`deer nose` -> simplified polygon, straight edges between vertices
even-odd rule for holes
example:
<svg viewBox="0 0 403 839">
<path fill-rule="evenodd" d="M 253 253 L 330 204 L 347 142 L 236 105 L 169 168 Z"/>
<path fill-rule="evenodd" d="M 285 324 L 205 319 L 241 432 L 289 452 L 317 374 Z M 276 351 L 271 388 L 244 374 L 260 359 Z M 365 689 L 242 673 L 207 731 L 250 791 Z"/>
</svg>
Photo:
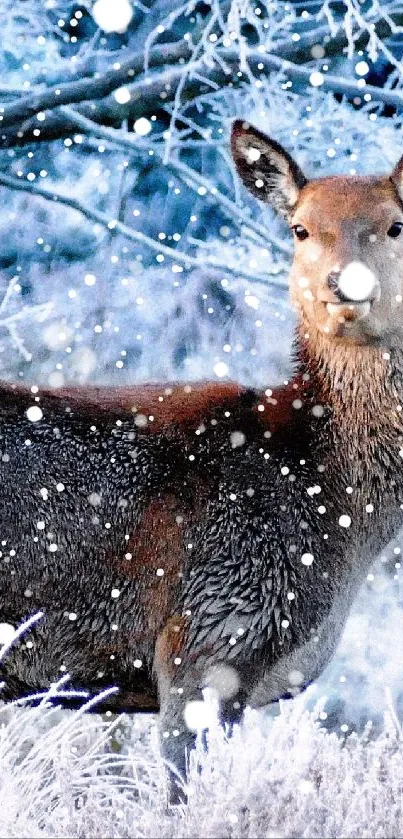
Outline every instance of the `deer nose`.
<svg viewBox="0 0 403 839">
<path fill-rule="evenodd" d="M 329 289 L 338 297 L 341 302 L 347 302 L 348 299 L 345 295 L 339 288 L 339 283 L 341 275 L 341 270 L 332 270 L 328 275 L 327 280 L 327 284 Z"/>
<path fill-rule="evenodd" d="M 348 295 L 341 289 L 339 284 L 342 273 L 342 270 L 333 270 L 328 274 L 327 283 L 329 288 L 335 295 L 341 303 L 347 303 L 352 302 Z"/>
</svg>

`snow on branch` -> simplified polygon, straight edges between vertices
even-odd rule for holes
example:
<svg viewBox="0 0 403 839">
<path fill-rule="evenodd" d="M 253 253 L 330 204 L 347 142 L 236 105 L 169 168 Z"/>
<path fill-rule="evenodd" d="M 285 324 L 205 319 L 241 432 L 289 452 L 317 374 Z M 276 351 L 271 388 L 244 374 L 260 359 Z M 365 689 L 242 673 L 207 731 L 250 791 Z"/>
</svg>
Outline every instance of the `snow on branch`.
<svg viewBox="0 0 403 839">
<path fill-rule="evenodd" d="M 132 82 L 134 78 L 142 73 L 144 68 L 144 55 L 141 51 L 133 54 L 120 63 L 119 69 L 109 70 L 94 78 L 85 78 L 57 85 L 47 89 L 35 91 L 11 103 L 6 103 L 0 106 L 1 122 L 3 128 L 25 121 L 38 114 L 48 110 L 52 110 L 64 104 L 70 104 L 104 98 L 119 87 Z M 185 41 L 158 46 L 150 53 L 149 60 L 150 67 L 160 67 L 167 64 L 174 64 L 189 57 L 189 49 Z"/>
<path fill-rule="evenodd" d="M 41 323 L 48 319 L 53 309 L 53 301 L 48 301 L 43 304 L 25 306 L 13 313 L 7 314 L 7 310 L 17 286 L 18 277 L 14 276 L 10 281 L 3 297 L 0 303 L 0 328 L 7 331 L 11 339 L 12 344 L 26 361 L 32 360 L 32 353 L 27 349 L 23 340 L 19 333 L 18 328 L 20 324 L 29 322 L 30 324 Z"/>
<path fill-rule="evenodd" d="M 167 246 L 160 241 L 156 241 L 140 231 L 134 229 L 114 218 L 110 218 L 105 214 L 94 208 L 85 205 L 78 199 L 57 193 L 49 189 L 27 181 L 0 172 L 0 183 L 14 190 L 27 192 L 50 201 L 66 206 L 80 213 L 90 221 L 95 221 L 106 229 L 112 234 L 119 234 L 128 239 L 134 241 L 170 258 L 174 263 L 173 270 L 178 270 L 177 262 L 186 268 L 206 266 L 206 260 Z M 282 283 L 268 279 L 265 275 L 254 272 L 249 272 L 244 269 L 236 268 L 231 269 L 227 262 L 222 262 L 217 258 L 213 257 L 208 261 L 212 268 L 224 270 L 227 274 L 234 272 L 237 276 L 271 287 L 277 290 L 287 288 Z M 2 322 L 9 328 L 15 321 L 15 319 Z M 182 267 L 178 272 L 183 271 Z"/>
<path fill-rule="evenodd" d="M 254 73 L 283 70 L 290 78 L 308 85 L 312 70 L 299 66 L 299 62 L 312 61 L 312 48 L 323 43 L 323 56 L 341 52 L 347 46 L 350 54 L 353 43 L 357 50 L 370 41 L 372 55 L 379 49 L 384 49 L 389 59 L 390 55 L 382 41 L 392 33 L 400 32 L 403 22 L 403 8 L 389 3 L 384 10 L 375 3 L 366 20 L 359 6 L 350 0 L 342 26 L 335 24 L 331 6 L 325 3 L 320 15 L 327 17 L 327 24 L 315 27 L 293 40 L 288 37 L 271 40 L 269 44 L 262 42 L 257 50 L 253 50 L 241 39 L 235 49 L 227 49 L 231 39 L 217 37 L 218 45 L 213 47 L 208 40 L 222 14 L 213 3 L 211 14 L 195 45 L 184 39 L 166 44 L 153 45 L 146 53 L 142 50 L 114 56 L 114 69 L 107 69 L 94 75 L 94 68 L 89 66 L 83 69 L 91 75 L 49 87 L 40 86 L 10 102 L 6 101 L 0 106 L 3 147 L 66 136 L 73 126 L 61 119 L 57 112 L 60 106 L 82 103 L 92 103 L 83 108 L 83 114 L 100 123 L 120 123 L 127 118 L 136 118 L 139 114 L 149 112 L 163 101 L 174 99 L 178 102 L 183 93 L 187 98 L 197 96 L 200 85 L 194 82 L 197 73 L 202 73 L 204 82 L 221 86 L 242 84 L 243 80 L 239 74 L 247 65 Z M 326 75 L 322 88 L 351 97 L 359 96 L 362 92 L 359 86 L 338 76 Z M 399 108 L 402 104 L 400 93 L 371 86 L 365 89 L 374 100 Z M 127 102 L 118 104 L 116 98 L 106 98 L 122 86 L 127 86 L 129 97 Z M 175 65 L 169 72 L 166 65 Z M 231 4 L 232 19 L 235 6 Z M 132 82 L 140 76 L 136 85 Z"/>
<path fill-rule="evenodd" d="M 238 51 L 229 49 L 216 50 L 213 66 L 206 65 L 204 56 L 187 66 L 187 77 L 181 65 L 153 74 L 149 78 L 127 86 L 127 101 L 117 104 L 115 97 L 101 95 L 102 86 L 97 87 L 97 104 L 86 101 L 92 97 L 86 82 L 67 85 L 60 99 L 55 99 L 56 93 L 49 97 L 50 114 L 37 109 L 35 100 L 27 101 L 29 97 L 4 107 L 3 127 L 0 144 L 4 148 L 64 138 L 74 132 L 75 123 L 61 113 L 62 102 L 69 104 L 86 100 L 77 112 L 99 124 L 120 125 L 126 120 L 136 120 L 142 115 L 148 115 L 178 96 L 175 113 L 179 114 L 179 99 L 196 102 L 207 86 L 217 89 L 244 85 L 246 80 Z M 286 79 L 300 84 L 305 90 L 314 87 L 361 101 L 365 93 L 373 102 L 391 106 L 400 110 L 403 106 L 403 92 L 361 83 L 362 79 L 355 81 L 301 66 L 272 54 L 265 54 L 263 50 L 248 50 L 244 51 L 243 62 L 247 63 L 248 70 L 259 79 L 267 72 L 282 73 Z"/>
<path fill-rule="evenodd" d="M 163 162 L 167 169 L 172 171 L 197 192 L 202 189 L 207 201 L 218 204 L 229 217 L 238 225 L 243 225 L 243 230 L 263 246 L 267 246 L 269 231 L 261 224 L 253 220 L 245 211 L 219 190 L 213 181 L 204 177 L 177 158 Z M 87 134 L 106 140 L 115 146 L 137 157 L 146 155 L 150 149 L 146 146 L 142 146 L 130 135 L 120 130 L 102 127 L 73 109 L 65 107 L 61 110 L 76 127 Z M 289 256 L 292 249 L 284 242 L 276 240 L 275 245 L 276 249 Z M 153 149 L 154 155 L 158 156 L 162 163 L 164 156 L 155 143 Z"/>
</svg>

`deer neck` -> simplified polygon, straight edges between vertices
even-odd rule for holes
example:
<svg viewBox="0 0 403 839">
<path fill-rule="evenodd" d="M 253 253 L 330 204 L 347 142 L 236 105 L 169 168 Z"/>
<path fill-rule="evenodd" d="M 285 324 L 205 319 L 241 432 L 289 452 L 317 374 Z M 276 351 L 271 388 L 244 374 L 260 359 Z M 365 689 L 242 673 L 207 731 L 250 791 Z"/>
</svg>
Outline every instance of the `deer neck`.
<svg viewBox="0 0 403 839">
<path fill-rule="evenodd" d="M 297 354 L 299 369 L 307 383 L 311 398 L 330 412 L 334 432 L 346 440 L 353 441 L 356 447 L 374 446 L 375 442 L 395 445 L 399 440 L 403 441 L 403 346 L 397 345 L 387 349 L 371 346 L 348 345 L 329 339 L 318 331 L 302 327 L 297 337 Z"/>
</svg>

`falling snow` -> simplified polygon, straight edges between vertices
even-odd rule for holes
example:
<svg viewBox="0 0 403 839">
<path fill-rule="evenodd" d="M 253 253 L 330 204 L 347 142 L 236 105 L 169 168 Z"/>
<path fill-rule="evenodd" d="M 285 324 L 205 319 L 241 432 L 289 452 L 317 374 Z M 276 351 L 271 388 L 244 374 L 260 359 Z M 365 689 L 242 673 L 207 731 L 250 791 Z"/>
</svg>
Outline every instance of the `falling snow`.
<svg viewBox="0 0 403 839">
<path fill-rule="evenodd" d="M 130 0 L 96 0 L 92 8 L 92 13 L 94 20 L 99 27 L 108 33 L 125 33 L 133 16 L 133 8 Z"/>
<path fill-rule="evenodd" d="M 26 415 L 29 421 L 34 423 L 39 421 L 43 418 L 43 413 L 40 407 L 38 406 L 32 406 L 26 410 Z"/>
<path fill-rule="evenodd" d="M 185 723 L 189 730 L 194 731 L 201 731 L 205 728 L 211 727 L 216 723 L 218 712 L 218 705 L 204 700 L 194 700 L 186 703 L 184 711 L 184 717 Z"/>
<path fill-rule="evenodd" d="M 224 362 L 220 361 L 215 364 L 213 369 L 216 376 L 219 378 L 226 377 L 224 376 L 228 375 L 229 370 L 228 365 Z"/>
<path fill-rule="evenodd" d="M 377 282 L 376 277 L 370 269 L 362 263 L 358 262 L 350 262 L 343 270 L 338 281 L 338 288 L 349 300 L 356 301 L 364 301 L 370 299 L 374 292 Z"/>
<path fill-rule="evenodd" d="M 235 178 L 228 151 L 228 129 L 235 115 L 243 117 L 283 143 L 309 175 L 359 174 L 391 168 L 401 154 L 402 108 L 383 104 L 382 97 L 401 96 L 401 55 L 393 39 L 383 39 L 395 4 L 346 4 L 318 3 L 314 11 L 294 3 L 247 0 L 194 5 L 130 0 L 95 0 L 91 3 L 27 0 L 23 5 L 4 0 L 2 67 L 2 119 L 19 98 L 38 96 L 38 108 L 4 129 L 1 170 L 17 188 L 2 183 L 0 258 L 0 365 L 2 378 L 32 386 L 21 446 L 31 457 L 48 417 L 40 395 L 42 387 L 208 379 L 225 388 L 225 378 L 257 387 L 280 384 L 289 373 L 293 324 L 285 288 L 292 244 L 288 231 L 265 203 L 252 202 Z M 192 756 L 188 810 L 174 816 L 167 814 L 165 778 L 156 743 L 155 720 L 124 717 L 120 722 L 46 709 L 1 708 L 0 787 L 4 804 L 0 817 L 1 836 L 190 836 L 201 835 L 240 836 L 402 836 L 401 779 L 402 655 L 398 641 L 402 633 L 400 545 L 394 544 L 367 576 L 335 658 L 311 690 L 292 704 L 246 715 L 244 728 L 228 743 L 215 728 L 218 698 L 232 701 L 240 684 L 237 670 L 224 664 L 209 668 L 205 699 L 186 703 L 185 723 L 194 732 L 212 726 L 210 754 Z M 77 489 L 61 467 L 41 485 L 29 485 L 39 504 L 30 535 L 51 566 L 64 551 L 52 505 L 72 502 Z M 136 75 L 124 72 L 105 98 L 71 99 L 66 112 L 40 98 L 47 84 L 54 90 L 119 71 L 131 53 L 148 58 Z M 293 492 L 301 480 L 310 509 L 321 516 L 326 546 L 331 508 L 319 503 L 323 475 L 313 474 L 304 484 L 304 459 L 295 470 L 288 458 L 275 466 L 275 482 Z M 357 305 L 378 293 L 378 278 L 362 262 L 351 262 L 340 275 L 339 290 Z M 96 480 L 84 503 L 109 540 L 114 538 L 114 523 Z M 231 516 L 245 504 L 260 506 L 261 486 L 252 474 L 241 489 L 231 484 Z M 308 538 L 288 555 L 308 581 L 321 563 Z M 290 638 L 300 593 L 290 579 L 278 631 Z M 62 620 L 67 634 L 80 630 L 84 606 L 67 593 Z M 233 458 L 241 458 L 250 445 L 248 428 L 227 434 L 226 447 Z M 110 636 L 119 631 L 120 581 L 111 579 L 104 595 L 114 615 Z M 18 552 L 0 536 L 1 573 L 11 573 Z M 351 539 L 356 519 L 344 512 L 334 523 L 339 541 Z M 236 613 L 225 644 L 235 652 L 247 631 Z M 14 616 L 5 614 L 0 629 L 1 648 L 15 641 Z M 142 434 L 156 419 L 133 404 L 133 425 Z M 151 573 L 154 589 L 165 586 L 167 562 L 160 556 Z M 20 592 L 27 612 L 39 595 L 28 576 Z M 29 661 L 35 659 L 39 640 L 28 632 L 21 641 Z M 135 680 L 142 680 L 148 661 L 132 656 L 128 666 Z M 307 676 L 292 664 L 285 677 L 296 692 Z M 157 55 L 171 43 L 186 56 L 164 62 Z M 361 509 L 370 526 L 379 516 L 373 497 Z M 270 465 L 270 430 L 262 435 L 261 464 Z M 248 164 L 260 166 L 262 151 L 253 145 L 247 153 Z M 347 736 L 370 720 L 374 728 L 361 739 Z M 266 53 L 277 54 L 291 65 L 266 66 Z M 298 392 L 292 402 L 297 422 L 305 402 Z M 313 423 L 325 416 L 325 405 L 312 406 Z M 258 171 L 254 183 L 264 199 L 265 179 Z M 398 323 L 403 295 L 396 293 L 393 303 Z M 235 71 L 224 50 L 242 57 Z M 336 81 L 353 85 L 343 100 Z M 347 488 L 343 501 L 349 510 L 355 494 Z M 123 562 L 132 569 L 136 553 L 126 552 Z M 268 404 L 263 396 L 258 419 L 265 420 Z M 59 675 L 69 674 L 70 661 L 60 661 Z M 2 464 L 10 463 L 10 453 L 0 444 Z M 170 396 L 168 385 L 160 394 L 164 408 Z M 62 446 L 61 429 L 53 428 L 54 440 Z M 335 35 L 341 51 L 327 50 Z M 399 244 L 390 239 L 391 260 Z M 196 440 L 201 441 L 206 427 L 198 427 Z M 177 655 L 173 665 L 180 671 L 183 659 Z M 371 233 L 369 243 L 375 248 L 380 240 Z M 196 756 L 205 767 L 200 779 Z M 64 119 L 69 128 L 56 135 Z M 314 293 L 303 284 L 305 299 Z M 386 368 L 392 357 L 383 353 Z"/>
<path fill-rule="evenodd" d="M 145 136 L 151 132 L 152 126 L 151 122 L 143 117 L 138 119 L 134 123 L 134 130 L 137 135 L 141 136 Z"/>
<path fill-rule="evenodd" d="M 318 71 L 313 71 L 315 72 L 312 72 L 309 78 L 310 84 L 314 87 L 320 87 L 324 82 L 324 77 L 322 73 Z"/>
</svg>

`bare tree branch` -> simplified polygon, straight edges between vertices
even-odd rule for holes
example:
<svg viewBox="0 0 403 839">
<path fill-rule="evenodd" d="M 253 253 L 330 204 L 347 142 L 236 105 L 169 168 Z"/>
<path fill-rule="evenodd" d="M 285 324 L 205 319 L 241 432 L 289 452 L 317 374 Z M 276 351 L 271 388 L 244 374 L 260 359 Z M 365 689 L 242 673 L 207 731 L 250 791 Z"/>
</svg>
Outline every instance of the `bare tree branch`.
<svg viewBox="0 0 403 839">
<path fill-rule="evenodd" d="M 178 250 L 171 248 L 132 228 L 115 219 L 110 219 L 103 213 L 82 203 L 78 200 L 52 191 L 39 185 L 1 172 L 0 181 L 3 185 L 17 191 L 24 191 L 53 202 L 67 206 L 77 211 L 89 220 L 97 222 L 113 234 L 119 233 L 126 238 L 141 244 L 169 258 L 175 263 L 181 263 L 187 268 L 191 266 L 201 267 L 201 259 Z M 209 263 L 212 268 L 221 270 L 245 278 L 250 282 L 259 283 L 275 289 L 280 292 L 288 288 L 286 284 L 270 280 L 265 276 L 250 273 L 238 268 L 232 268 L 226 263 L 221 263 L 213 258 Z"/>
<path fill-rule="evenodd" d="M 133 87 L 133 79 L 144 72 L 144 51 L 132 53 L 128 56 L 122 51 L 121 59 L 114 53 L 114 69 L 110 69 L 95 77 L 87 77 L 45 88 L 36 89 L 12 102 L 4 102 L 0 107 L 0 123 L 3 130 L 18 123 L 23 137 L 31 132 L 34 124 L 20 125 L 45 111 L 51 111 L 63 105 L 102 100 L 122 85 L 130 85 L 132 90 L 132 100 L 128 109 L 131 115 L 137 106 L 145 114 L 146 108 L 141 108 L 139 100 L 145 98 L 148 105 L 162 94 L 164 83 L 173 85 L 169 99 L 174 96 L 183 76 L 184 66 L 175 67 L 167 77 L 167 73 L 142 78 L 137 87 Z M 309 51 L 315 44 L 322 43 L 326 54 L 342 51 L 347 44 L 347 38 L 343 29 L 332 38 L 327 25 L 322 25 L 308 32 L 295 42 L 288 38 L 277 42 L 270 55 L 249 51 L 249 60 L 252 68 L 255 57 L 257 63 L 264 62 L 267 69 L 282 69 L 277 62 L 281 59 L 290 60 L 295 64 L 310 58 Z M 151 69 L 188 61 L 193 53 L 187 41 L 183 40 L 174 43 L 159 45 L 150 50 L 148 64 Z M 386 17 L 381 17 L 373 23 L 375 33 L 380 37 L 387 37 L 392 31 L 392 26 L 403 25 L 403 13 L 400 9 Z M 396 92 L 384 91 L 375 87 L 369 91 L 374 99 L 397 107 L 401 106 L 402 100 Z M 336 81 L 336 77 L 327 76 L 327 88 L 349 96 L 360 95 L 354 88 L 354 83 Z M 222 70 L 212 67 L 206 75 L 204 57 L 196 64 L 200 69 L 204 68 L 204 74 L 212 83 L 229 84 Z M 239 53 L 220 48 L 216 50 L 217 58 L 228 62 L 238 70 L 240 63 Z M 289 75 L 301 81 L 309 78 L 309 70 L 301 67 L 299 75 L 295 69 L 289 68 Z M 369 40 L 369 32 L 361 32 L 356 28 L 361 48 Z M 116 99 L 112 102 L 115 112 L 115 123 L 129 116 L 121 110 L 117 113 Z M 53 138 L 57 133 L 50 127 L 42 139 Z M 107 114 L 98 117 L 95 113 L 91 116 L 98 121 L 108 121 Z M 86 72 L 93 72 L 93 67 L 88 67 Z M 9 93 L 18 93 L 12 88 Z"/>
<path fill-rule="evenodd" d="M 362 86 L 356 81 L 348 81 L 339 76 L 323 73 L 323 80 L 320 85 L 321 90 L 331 91 L 352 98 L 356 97 L 361 100 L 365 93 L 370 94 L 373 101 L 389 105 L 401 109 L 403 105 L 403 92 L 391 90 L 366 84 Z M 280 59 L 273 55 L 261 55 L 251 51 L 248 55 L 248 63 L 253 73 L 257 71 L 261 73 L 265 70 L 280 71 L 292 81 L 300 82 L 306 87 L 311 86 L 311 79 L 314 68 L 305 68 L 288 61 Z M 239 67 L 239 61 L 236 51 L 226 50 L 225 60 L 232 67 Z M 258 64 L 262 64 L 263 68 L 259 70 Z"/>
<path fill-rule="evenodd" d="M 294 42 L 289 37 L 275 42 L 271 51 L 273 55 L 290 60 L 298 64 L 312 60 L 311 48 L 317 45 L 323 46 L 325 56 L 341 54 L 348 44 L 346 33 L 343 27 L 334 35 L 330 35 L 328 23 L 313 28 L 302 35 L 298 41 Z M 403 25 L 403 10 L 401 8 L 391 12 L 388 18 L 381 16 L 373 20 L 373 32 L 380 38 L 384 39 L 393 34 L 393 27 Z M 355 44 L 357 50 L 365 48 L 370 38 L 369 29 L 361 31 L 355 23 L 352 28 L 352 37 L 356 38 Z"/>
<path fill-rule="evenodd" d="M 97 123 L 118 126 L 126 119 L 135 119 L 144 114 L 149 114 L 172 99 L 182 78 L 183 67 L 173 67 L 156 74 L 151 80 L 142 80 L 129 86 L 131 100 L 119 106 L 113 96 L 106 97 L 96 104 L 92 102 L 83 104 L 77 112 Z M 182 101 L 191 101 L 201 93 L 205 84 L 217 85 L 220 89 L 225 86 L 238 86 L 244 82 L 244 75 L 238 75 L 240 68 L 240 59 L 237 50 L 221 49 L 218 52 L 223 64 L 206 67 L 204 59 L 200 59 L 193 67 L 193 74 L 200 71 L 203 80 L 191 78 L 184 88 Z M 1 136 L 3 148 L 38 141 L 46 141 L 70 135 L 76 130 L 76 123 L 57 111 L 47 116 L 43 123 L 31 119 L 19 128 L 3 132 Z M 391 90 L 371 85 L 362 86 L 362 82 L 348 81 L 338 76 L 323 73 L 320 85 L 321 89 L 361 100 L 364 94 L 369 94 L 373 102 L 390 105 L 400 110 L 403 105 L 403 92 L 399 90 Z M 300 83 L 305 87 L 311 87 L 312 68 L 302 67 L 291 62 L 256 50 L 252 50 L 247 53 L 248 66 L 253 74 L 260 76 L 266 72 L 280 72 L 290 80 Z M 17 107 L 19 103 L 12 103 Z"/>
<path fill-rule="evenodd" d="M 172 98 L 183 76 L 183 67 L 179 66 L 164 70 L 134 84 L 129 85 L 130 100 L 123 104 L 118 104 L 114 96 L 103 97 L 97 102 L 85 100 L 78 112 L 100 124 L 120 126 L 125 119 L 137 119 L 155 109 L 163 108 L 166 102 Z M 1 129 L 0 141 L 3 148 L 23 145 L 34 142 L 44 142 L 69 136 L 76 130 L 75 123 L 60 114 L 59 108 L 63 103 L 58 101 L 56 110 L 44 113 L 45 118 L 38 121 L 37 116 L 26 120 L 22 117 L 7 128 L 0 122 Z M 185 98 L 192 98 L 198 95 L 202 86 L 200 81 L 191 81 L 186 85 Z M 203 64 L 201 60 L 196 66 L 202 70 Z M 44 112 L 31 108 L 36 114 Z M 217 78 L 221 78 L 222 71 L 218 71 Z M 13 104 L 17 110 L 18 103 Z M 214 73 L 209 74 L 213 79 Z"/>
<path fill-rule="evenodd" d="M 142 73 L 144 69 L 144 52 L 137 52 L 121 62 L 119 69 L 108 70 L 102 76 L 95 78 L 86 78 L 58 85 L 42 90 L 34 91 L 12 103 L 6 103 L 0 106 L 0 122 L 4 128 L 27 120 L 41 112 L 54 109 L 64 104 L 70 104 L 104 98 L 119 87 L 132 82 L 134 78 Z M 150 51 L 149 62 L 150 68 L 167 64 L 173 64 L 190 57 L 190 50 L 185 40 L 176 43 L 161 45 Z"/>
</svg>

